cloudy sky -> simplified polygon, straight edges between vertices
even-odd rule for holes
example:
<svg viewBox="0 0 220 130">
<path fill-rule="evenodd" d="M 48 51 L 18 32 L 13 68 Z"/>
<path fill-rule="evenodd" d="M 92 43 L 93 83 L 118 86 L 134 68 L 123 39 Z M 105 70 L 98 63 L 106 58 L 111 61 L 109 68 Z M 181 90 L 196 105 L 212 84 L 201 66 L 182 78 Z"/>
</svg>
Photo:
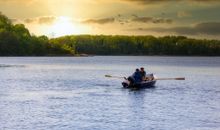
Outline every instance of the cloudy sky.
<svg viewBox="0 0 220 130">
<path fill-rule="evenodd" d="M 23 23 L 30 31 L 32 33 L 36 35 L 46 35 L 50 37 L 56 37 L 64 35 L 77 34 L 94 34 L 117 35 L 152 35 L 156 36 L 173 35 L 181 35 L 196 38 L 220 39 L 220 0 L 0 0 L 0 12 L 10 18 L 15 23 Z"/>
</svg>

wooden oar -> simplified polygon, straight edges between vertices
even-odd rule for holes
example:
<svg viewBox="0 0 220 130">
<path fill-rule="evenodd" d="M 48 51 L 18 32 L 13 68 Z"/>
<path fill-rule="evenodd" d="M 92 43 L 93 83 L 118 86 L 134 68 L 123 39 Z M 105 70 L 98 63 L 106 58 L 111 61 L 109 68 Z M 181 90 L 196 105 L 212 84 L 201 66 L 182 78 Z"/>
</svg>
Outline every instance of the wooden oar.
<svg viewBox="0 0 220 130">
<path fill-rule="evenodd" d="M 179 77 L 177 78 L 156 78 L 153 80 L 185 80 L 185 77 Z"/>
<path fill-rule="evenodd" d="M 185 77 L 178 77 L 176 78 L 154 78 L 154 80 L 185 80 Z M 105 77 L 114 78 L 120 78 L 121 80 L 121 78 L 125 79 L 125 77 L 118 76 L 106 75 L 105 76 Z"/>
<path fill-rule="evenodd" d="M 115 76 L 109 75 L 105 75 L 105 77 L 114 78 L 123 78 L 124 79 L 126 77 Z"/>
</svg>

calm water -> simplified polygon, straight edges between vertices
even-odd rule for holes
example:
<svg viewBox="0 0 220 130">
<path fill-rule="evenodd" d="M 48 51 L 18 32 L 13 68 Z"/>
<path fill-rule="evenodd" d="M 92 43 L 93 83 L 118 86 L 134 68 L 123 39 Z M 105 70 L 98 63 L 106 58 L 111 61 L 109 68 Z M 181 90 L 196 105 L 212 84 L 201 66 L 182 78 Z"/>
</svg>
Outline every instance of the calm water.
<svg viewBox="0 0 220 130">
<path fill-rule="evenodd" d="M 103 57 L 99 56 L 97 57 L 26 57 L 18 58 L 14 57 L 6 58 L 8 57 L 0 58 L 0 130 L 18 130 L 22 129 L 27 130 L 72 130 L 76 129 L 83 130 L 177 130 L 220 130 L 220 57 L 117 57 Z M 122 88 L 120 79 L 105 78 L 104 75 L 109 74 L 119 76 L 127 76 L 134 72 L 134 68 L 145 66 L 147 72 L 154 72 L 159 77 L 186 77 L 186 81 L 158 81 L 155 88 L 137 91 L 133 91 Z"/>
</svg>

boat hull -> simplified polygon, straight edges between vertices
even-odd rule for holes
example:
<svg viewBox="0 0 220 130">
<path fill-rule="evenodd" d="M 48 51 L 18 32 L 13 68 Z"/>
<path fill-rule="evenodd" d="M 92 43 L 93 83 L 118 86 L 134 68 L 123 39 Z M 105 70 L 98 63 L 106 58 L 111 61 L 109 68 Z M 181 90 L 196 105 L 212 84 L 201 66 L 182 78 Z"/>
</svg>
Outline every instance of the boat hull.
<svg viewBox="0 0 220 130">
<path fill-rule="evenodd" d="M 125 88 L 140 88 L 138 89 L 145 88 L 151 88 L 155 86 L 156 82 L 156 80 L 151 80 L 153 81 L 143 81 L 139 83 L 134 84 L 130 84 L 129 81 L 126 81 L 122 82 L 122 86 Z"/>
<path fill-rule="evenodd" d="M 151 88 L 155 86 L 156 82 L 157 81 L 153 79 L 155 79 L 155 75 L 153 74 L 149 74 L 148 76 L 149 80 L 144 81 L 137 83 L 131 84 L 129 80 L 126 80 L 122 82 L 122 86 L 125 88 L 139 88 L 137 89 L 146 88 Z"/>
</svg>

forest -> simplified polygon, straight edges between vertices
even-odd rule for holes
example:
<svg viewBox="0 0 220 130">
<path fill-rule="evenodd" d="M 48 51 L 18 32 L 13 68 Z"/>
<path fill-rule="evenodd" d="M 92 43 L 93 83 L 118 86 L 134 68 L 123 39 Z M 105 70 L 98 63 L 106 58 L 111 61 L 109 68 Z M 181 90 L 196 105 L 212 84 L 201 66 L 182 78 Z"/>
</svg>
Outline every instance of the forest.
<svg viewBox="0 0 220 130">
<path fill-rule="evenodd" d="M 23 24 L 19 24 L 13 25 L 10 19 L 9 19 L 4 15 L 0 13 L 0 56 L 39 56 L 68 55 L 73 55 L 71 48 L 69 48 L 65 45 L 59 44 L 52 44 L 47 36 L 39 36 L 31 35 L 29 31 Z"/>
<path fill-rule="evenodd" d="M 28 29 L 22 24 L 16 24 L 14 25 L 8 17 L 0 13 L 0 56 L 75 56 L 84 54 L 89 55 L 158 55 L 181 56 L 220 56 L 220 41 L 218 40 L 194 39 L 183 36 L 171 36 L 157 37 L 146 35 L 148 36 L 132 36 L 110 35 L 73 35 L 54 38 L 49 39 L 47 36 L 39 36 L 31 35 Z"/>
</svg>

